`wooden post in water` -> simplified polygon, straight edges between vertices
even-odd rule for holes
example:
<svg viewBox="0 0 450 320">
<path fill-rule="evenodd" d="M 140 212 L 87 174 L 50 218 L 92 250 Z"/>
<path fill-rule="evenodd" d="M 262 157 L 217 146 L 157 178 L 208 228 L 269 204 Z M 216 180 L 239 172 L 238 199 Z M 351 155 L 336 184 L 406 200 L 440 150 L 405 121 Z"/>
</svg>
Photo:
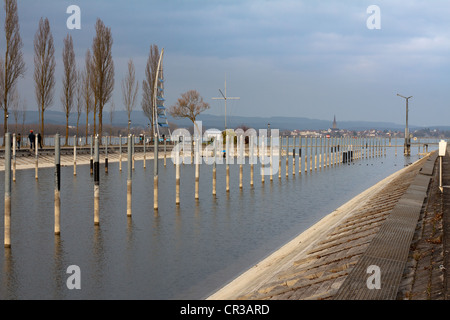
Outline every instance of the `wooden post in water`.
<svg viewBox="0 0 450 320">
<path fill-rule="evenodd" d="M 323 169 L 322 168 L 322 158 L 323 144 L 322 142 L 323 138 L 324 137 L 320 136 L 319 141 L 320 141 L 319 154 L 319 170 Z"/>
<path fill-rule="evenodd" d="M 164 167 L 166 167 L 166 138 L 164 135 Z"/>
<path fill-rule="evenodd" d="M 119 135 L 119 171 L 122 171 L 122 137 L 123 136 Z"/>
<path fill-rule="evenodd" d="M 105 148 L 105 173 L 108 173 L 108 137 L 106 137 Z"/>
<path fill-rule="evenodd" d="M 239 184 L 240 189 L 244 188 L 243 187 L 243 165 L 245 162 L 245 158 L 244 151 L 245 147 L 244 140 L 244 135 L 240 135 L 239 138 L 239 163 L 240 167 Z"/>
<path fill-rule="evenodd" d="M 179 205 L 180 203 L 180 157 L 179 150 L 178 150 L 175 155 L 175 159 L 176 177 L 176 205 Z M 184 139 L 183 142 L 184 144 Z"/>
<path fill-rule="evenodd" d="M 311 137 L 310 142 L 311 142 L 310 145 L 310 159 L 309 164 L 310 162 L 310 171 L 312 171 L 313 165 L 313 137 Z"/>
<path fill-rule="evenodd" d="M 317 166 L 318 156 L 317 152 L 318 153 L 317 136 L 315 136 L 314 141 L 315 146 L 314 147 L 315 152 L 314 163 L 314 168 L 316 172 L 317 170 Z"/>
<path fill-rule="evenodd" d="M 39 147 L 38 142 L 38 136 L 36 133 L 35 138 L 35 179 L 38 179 L 38 151 Z"/>
<path fill-rule="evenodd" d="M 334 140 L 334 166 L 336 167 L 338 165 L 339 151 L 339 144 L 338 142 L 339 138 L 335 137 Z"/>
<path fill-rule="evenodd" d="M 265 137 L 263 134 L 260 138 L 260 142 L 261 150 L 260 152 L 261 156 L 261 164 L 262 170 L 260 170 L 262 184 L 266 183 L 265 182 L 265 166 L 266 152 L 265 141 Z"/>
<path fill-rule="evenodd" d="M 269 138 L 269 132 L 268 135 L 268 146 L 270 140 L 269 155 L 269 161 L 270 181 L 273 181 L 273 138 L 271 135 Z"/>
<path fill-rule="evenodd" d="M 13 152 L 12 163 L 13 172 L 12 181 L 15 182 L 16 180 L 15 176 L 16 170 L 16 139 L 15 132 L 12 137 Z"/>
<path fill-rule="evenodd" d="M 289 172 L 289 136 L 286 136 L 286 178 L 288 178 Z"/>
<path fill-rule="evenodd" d="M 296 170 L 295 164 L 296 162 L 295 160 L 296 154 L 295 150 L 296 146 L 296 137 L 294 134 L 293 139 L 293 149 L 292 160 L 293 158 L 292 163 L 292 175 L 295 176 Z"/>
<path fill-rule="evenodd" d="M 254 146 L 254 135 L 250 135 L 249 138 L 249 151 L 250 173 L 250 186 L 253 187 L 254 183 L 254 160 L 255 156 L 254 151 L 255 153 Z"/>
<path fill-rule="evenodd" d="M 226 136 L 226 192 L 228 193 L 230 190 L 230 170 L 229 166 L 230 158 L 230 136 L 226 133 L 225 132 Z"/>
<path fill-rule="evenodd" d="M 196 136 L 194 139 L 194 152 L 195 172 L 195 200 L 198 200 L 199 198 L 199 167 L 201 159 L 200 156 L 200 151 L 201 147 L 198 136 L 197 138 Z"/>
<path fill-rule="evenodd" d="M 131 135 L 128 136 L 127 151 L 127 216 L 131 217 L 132 213 L 132 162 L 132 144 Z"/>
<path fill-rule="evenodd" d="M 132 170 L 135 170 L 135 136 L 133 135 L 131 135 L 132 147 Z"/>
<path fill-rule="evenodd" d="M 308 168 L 308 160 L 307 162 L 308 158 L 308 138 L 309 137 L 305 136 L 305 145 L 304 150 L 305 166 L 305 174 L 307 174 Z"/>
<path fill-rule="evenodd" d="M 90 174 L 93 175 L 93 137 L 91 134 L 90 145 Z"/>
<path fill-rule="evenodd" d="M 212 189 L 212 194 L 215 198 L 216 194 L 216 173 L 217 167 L 216 169 L 217 157 L 217 152 L 218 144 L 217 139 L 219 137 L 216 137 L 216 139 L 213 140 L 213 148 L 213 169 L 212 176 L 213 174 Z"/>
<path fill-rule="evenodd" d="M 299 159 L 298 164 L 299 170 L 298 172 L 300 176 L 302 172 L 302 137 L 300 134 L 299 139 L 299 144 L 298 155 Z"/>
<path fill-rule="evenodd" d="M 279 139 L 278 156 L 279 163 L 278 166 L 278 178 L 281 179 L 281 164 L 282 148 L 282 137 L 280 134 Z"/>
<path fill-rule="evenodd" d="M 158 202 L 159 184 L 158 160 L 159 158 L 159 140 L 158 135 L 156 132 L 154 135 L 154 142 L 155 140 L 154 149 L 154 210 L 157 211 L 159 206 Z"/>
<path fill-rule="evenodd" d="M 75 177 L 76 175 L 76 157 L 77 153 L 76 146 L 76 135 L 74 135 L 74 149 L 73 154 L 74 152 L 73 159 L 74 165 L 73 163 L 74 168 L 73 173 Z M 55 142 L 55 150 L 56 148 L 56 140 Z"/>
<path fill-rule="evenodd" d="M 145 170 L 146 166 L 146 142 L 145 135 L 143 135 L 143 167 Z"/>
<path fill-rule="evenodd" d="M 59 133 L 55 134 L 55 180 L 54 203 L 54 231 L 55 235 L 60 235 L 60 142 Z"/>
<path fill-rule="evenodd" d="M 395 156 L 397 156 L 397 139 L 396 138 L 394 143 L 395 145 Z"/>
<path fill-rule="evenodd" d="M 94 173 L 94 225 L 99 225 L 99 197 L 100 193 L 99 188 L 100 183 L 99 176 L 99 146 L 98 135 L 96 135 L 94 141 L 94 162 L 93 166 L 95 167 L 93 169 Z"/>
<path fill-rule="evenodd" d="M 9 131 L 5 135 L 5 175 L 4 208 L 4 248 L 11 248 L 11 137 Z"/>
</svg>

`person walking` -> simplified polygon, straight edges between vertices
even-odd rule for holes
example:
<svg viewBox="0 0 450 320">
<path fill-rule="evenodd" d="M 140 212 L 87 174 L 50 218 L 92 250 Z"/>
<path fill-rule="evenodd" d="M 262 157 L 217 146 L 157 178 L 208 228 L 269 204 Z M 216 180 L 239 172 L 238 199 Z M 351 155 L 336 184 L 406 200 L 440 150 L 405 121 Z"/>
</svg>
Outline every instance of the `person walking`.
<svg viewBox="0 0 450 320">
<path fill-rule="evenodd" d="M 21 140 L 21 133 L 18 133 L 18 134 L 16 138 L 17 146 L 18 150 L 20 150 Z"/>
<path fill-rule="evenodd" d="M 32 129 L 31 131 L 30 129 L 29 137 L 28 135 L 30 142 L 30 150 L 33 150 L 33 146 L 35 145 L 35 136 Z"/>
<path fill-rule="evenodd" d="M 38 141 L 39 148 L 43 149 L 42 148 L 42 143 L 41 134 L 39 133 L 37 133 Z"/>
</svg>

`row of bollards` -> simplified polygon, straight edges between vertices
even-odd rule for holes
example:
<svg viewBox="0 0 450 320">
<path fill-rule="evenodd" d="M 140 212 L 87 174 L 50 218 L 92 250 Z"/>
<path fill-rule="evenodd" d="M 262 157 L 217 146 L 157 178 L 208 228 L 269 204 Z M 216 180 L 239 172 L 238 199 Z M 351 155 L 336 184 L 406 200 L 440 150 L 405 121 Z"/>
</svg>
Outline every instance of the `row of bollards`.
<svg viewBox="0 0 450 320">
<path fill-rule="evenodd" d="M 351 138 L 295 137 L 272 137 L 268 139 L 263 135 L 259 138 L 255 135 L 249 135 L 248 151 L 246 148 L 245 138 L 242 134 L 237 137 L 236 151 L 234 144 L 234 137 L 226 136 L 224 155 L 222 151 L 223 141 L 215 138 L 212 143 L 213 164 L 212 169 L 212 194 L 216 197 L 217 177 L 217 168 L 216 163 L 222 163 L 225 158 L 226 170 L 226 193 L 230 192 L 230 164 L 234 164 L 235 157 L 239 166 L 239 189 L 243 190 L 243 166 L 245 162 L 247 151 L 250 167 L 250 186 L 254 187 L 254 166 L 257 162 L 258 156 L 261 161 L 261 183 L 265 184 L 265 175 L 270 175 L 270 181 L 273 181 L 274 165 L 278 167 L 278 178 L 281 179 L 281 159 L 284 154 L 286 161 L 286 177 L 289 177 L 289 159 L 292 154 L 292 175 L 300 174 L 315 170 L 319 170 L 355 160 L 386 155 L 386 141 L 379 139 Z M 211 152 L 208 148 L 203 151 L 201 139 L 197 137 L 193 140 L 194 154 L 193 161 L 188 161 L 183 144 L 182 148 L 175 147 L 172 156 L 174 160 L 176 185 L 175 196 L 176 205 L 180 205 L 180 163 L 195 163 L 195 181 L 194 196 L 195 200 L 199 200 L 200 186 L 200 165 L 205 157 L 204 151 Z M 5 186 L 4 247 L 11 247 L 11 180 L 15 182 L 15 143 L 11 143 L 11 134 L 6 132 L 5 139 L 6 146 L 12 146 L 12 157 L 10 147 L 5 147 Z M 94 225 L 100 225 L 100 165 L 99 136 L 94 136 L 90 143 L 90 172 L 93 176 L 94 186 Z M 60 189 L 61 185 L 60 136 L 55 134 L 55 153 L 54 232 L 56 236 L 60 234 L 60 220 L 61 210 Z M 127 149 L 127 216 L 132 216 L 132 173 L 134 169 L 134 137 L 128 134 Z M 154 210 L 158 210 L 158 157 L 159 141 L 155 134 L 154 141 Z M 73 158 L 74 168 L 73 175 L 77 174 L 76 170 L 77 158 L 76 136 L 74 136 Z M 122 171 L 122 136 L 119 140 L 119 170 Z M 38 180 L 38 148 L 36 143 L 35 158 L 35 176 Z M 108 173 L 108 142 L 105 146 L 105 172 Z M 144 137 L 144 169 L 146 160 L 146 142 Z M 166 165 L 166 140 L 164 140 L 164 165 Z M 11 179 L 11 158 L 13 162 L 13 175 Z M 273 158 L 278 158 L 277 163 Z"/>
</svg>

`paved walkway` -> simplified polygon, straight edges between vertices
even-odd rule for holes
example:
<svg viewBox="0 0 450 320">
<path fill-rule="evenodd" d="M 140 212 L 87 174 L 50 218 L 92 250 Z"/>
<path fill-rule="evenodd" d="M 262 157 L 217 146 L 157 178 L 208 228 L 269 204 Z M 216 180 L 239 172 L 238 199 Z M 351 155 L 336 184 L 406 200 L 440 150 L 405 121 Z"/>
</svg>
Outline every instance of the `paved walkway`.
<svg viewBox="0 0 450 320">
<path fill-rule="evenodd" d="M 445 253 L 450 251 L 450 240 L 445 237 L 444 227 L 448 228 L 450 235 L 450 219 L 441 219 L 450 208 L 450 189 L 445 189 L 443 195 L 439 190 L 437 153 L 434 153 L 399 171 L 375 185 L 332 213 L 264 260 L 209 297 L 209 299 L 268 299 L 283 300 L 316 299 L 374 300 L 385 299 L 444 299 L 447 295 L 446 291 L 448 278 L 446 271 L 450 270 L 450 262 Z M 368 273 L 368 266 L 377 266 L 380 271 L 380 288 L 369 289 L 367 283 L 373 272 Z M 444 177 L 444 185 L 450 185 L 450 160 L 448 154 L 444 159 L 444 171 L 449 172 Z M 444 251 L 444 244 L 449 248 Z"/>
</svg>

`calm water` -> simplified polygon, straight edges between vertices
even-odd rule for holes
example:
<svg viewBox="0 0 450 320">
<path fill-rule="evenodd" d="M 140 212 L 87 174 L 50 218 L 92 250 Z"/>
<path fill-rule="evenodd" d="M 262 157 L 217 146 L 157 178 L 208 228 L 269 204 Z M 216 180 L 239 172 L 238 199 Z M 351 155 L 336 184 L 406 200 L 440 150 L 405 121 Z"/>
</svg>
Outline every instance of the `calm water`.
<svg viewBox="0 0 450 320">
<path fill-rule="evenodd" d="M 285 178 L 285 158 L 282 159 L 282 179 L 275 176 L 272 183 L 267 175 L 263 186 L 259 175 L 255 174 L 253 190 L 249 185 L 250 173 L 249 165 L 244 166 L 244 189 L 239 190 L 239 165 L 231 165 L 231 189 L 228 195 L 225 190 L 225 165 L 218 165 L 217 198 L 211 196 L 212 166 L 200 165 L 200 201 L 194 200 L 194 165 L 181 166 L 181 205 L 175 206 L 175 169 L 170 159 L 166 168 L 160 159 L 160 185 L 159 214 L 155 215 L 153 209 L 153 164 L 149 160 L 145 170 L 139 160 L 133 173 L 133 213 L 131 219 L 126 217 L 126 171 L 119 172 L 117 163 L 110 163 L 108 175 L 101 164 L 100 226 L 95 228 L 93 220 L 93 180 L 86 165 L 77 167 L 77 176 L 73 177 L 73 167 L 62 167 L 61 200 L 61 236 L 56 238 L 53 233 L 54 213 L 54 169 L 40 169 L 38 182 L 34 177 L 34 170 L 18 170 L 12 189 L 12 250 L 0 249 L 0 299 L 203 299 L 299 234 L 341 205 L 382 179 L 418 159 L 416 147 L 408 160 L 403 157 L 401 147 L 397 150 L 399 156 L 394 156 L 394 148 L 388 148 L 388 156 L 359 160 L 349 165 L 343 165 L 293 177 L 289 167 L 289 179 Z M 69 290 L 65 283 L 69 276 L 66 272 L 68 265 L 78 265 L 81 270 L 81 290 Z M 4 192 L 4 172 L 0 172 L 0 193 Z M 0 221 L 1 238 L 4 230 L 3 217 Z"/>
</svg>

